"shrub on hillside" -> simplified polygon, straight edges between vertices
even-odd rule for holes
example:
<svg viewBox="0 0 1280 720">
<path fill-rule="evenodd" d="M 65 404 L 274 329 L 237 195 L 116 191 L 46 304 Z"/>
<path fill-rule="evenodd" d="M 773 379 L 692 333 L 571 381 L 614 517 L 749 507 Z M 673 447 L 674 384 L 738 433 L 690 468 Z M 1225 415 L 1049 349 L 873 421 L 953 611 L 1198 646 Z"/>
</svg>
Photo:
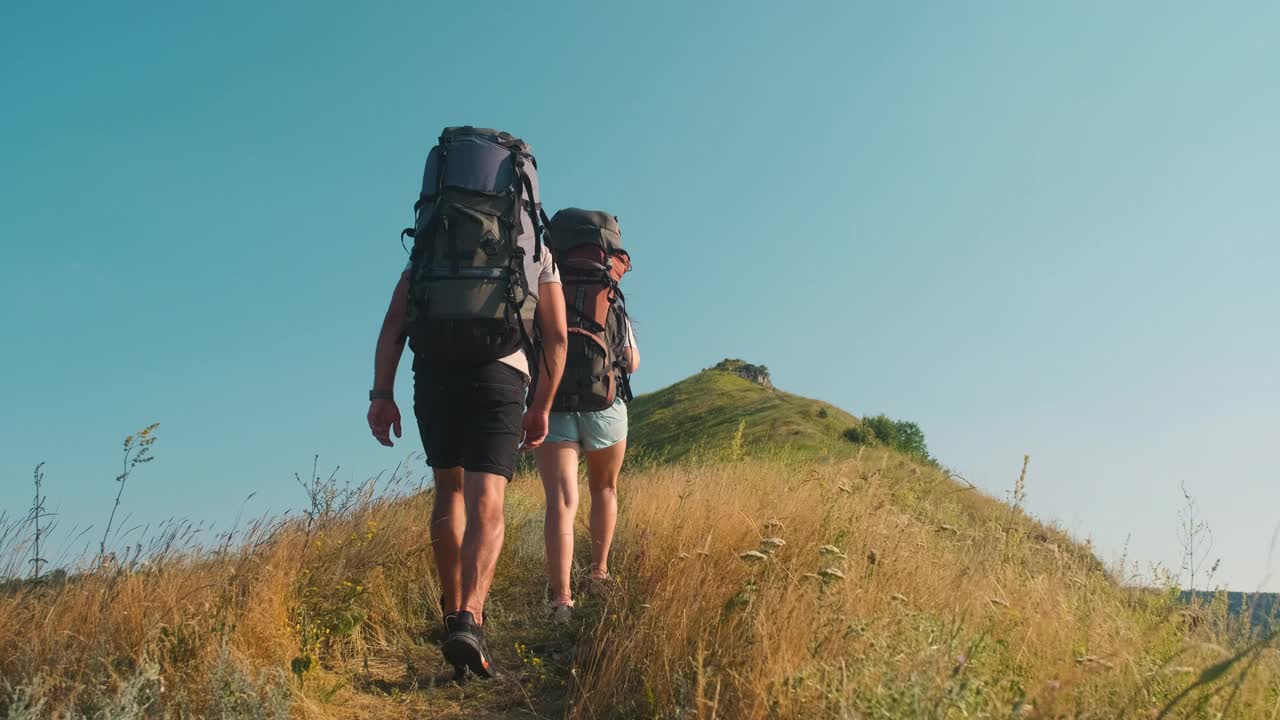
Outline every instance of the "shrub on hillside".
<svg viewBox="0 0 1280 720">
<path fill-rule="evenodd" d="M 878 442 L 923 460 L 930 460 L 924 433 L 916 423 L 903 420 L 894 420 L 882 414 L 876 416 L 863 418 L 861 425 L 847 428 L 842 434 L 845 440 L 858 444 L 866 444 Z"/>
<path fill-rule="evenodd" d="M 856 444 L 869 444 L 875 441 L 874 435 L 865 428 L 859 425 L 847 427 L 842 433 L 842 437 L 849 442 Z"/>
</svg>

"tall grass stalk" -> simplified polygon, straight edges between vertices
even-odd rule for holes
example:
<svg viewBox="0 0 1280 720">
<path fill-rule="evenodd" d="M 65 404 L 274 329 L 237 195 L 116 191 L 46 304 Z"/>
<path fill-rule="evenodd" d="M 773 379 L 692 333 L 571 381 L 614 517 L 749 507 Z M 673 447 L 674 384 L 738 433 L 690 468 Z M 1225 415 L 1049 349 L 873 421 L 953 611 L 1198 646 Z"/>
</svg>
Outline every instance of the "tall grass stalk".
<svg viewBox="0 0 1280 720">
<path fill-rule="evenodd" d="M 122 472 L 115 478 L 118 488 L 99 548 L 98 563 L 103 564 L 107 559 L 106 548 L 116 514 L 120 506 L 124 488 L 133 471 L 138 465 L 150 462 L 154 459 L 151 451 L 156 439 L 154 433 L 160 423 L 154 423 L 135 434 L 127 436 L 123 443 Z"/>
<path fill-rule="evenodd" d="M 42 528 L 41 519 L 52 515 L 45 511 L 45 499 L 42 493 L 42 486 L 44 477 L 43 468 L 46 463 L 42 462 L 35 466 L 33 473 L 33 482 L 35 490 L 30 516 L 34 528 L 32 557 L 30 561 L 32 566 L 31 575 L 33 579 L 39 579 L 41 572 L 41 566 L 47 562 L 41 553 Z"/>
</svg>

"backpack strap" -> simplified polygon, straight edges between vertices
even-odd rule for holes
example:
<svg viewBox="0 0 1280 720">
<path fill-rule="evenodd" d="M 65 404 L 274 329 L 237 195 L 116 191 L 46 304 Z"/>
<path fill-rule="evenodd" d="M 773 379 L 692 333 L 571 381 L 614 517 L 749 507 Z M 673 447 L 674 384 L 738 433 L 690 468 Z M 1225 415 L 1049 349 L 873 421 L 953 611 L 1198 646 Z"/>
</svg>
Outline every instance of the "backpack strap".
<svg viewBox="0 0 1280 720">
<path fill-rule="evenodd" d="M 625 404 L 629 404 L 634 398 L 630 383 L 630 373 L 625 370 L 621 370 L 618 375 L 619 383 L 619 394 Z"/>
<path fill-rule="evenodd" d="M 573 305 L 566 305 L 566 311 L 575 318 L 578 326 L 585 330 L 598 334 L 604 332 L 604 328 L 592 318 L 589 317 L 577 307 Z"/>
<path fill-rule="evenodd" d="M 439 138 L 437 146 L 438 151 L 437 175 L 434 196 L 429 196 L 424 189 L 415 202 L 413 207 L 415 226 L 404 230 L 401 234 L 401 242 L 403 248 L 405 237 L 416 238 L 416 228 L 419 223 L 422 210 L 428 203 L 428 197 L 432 198 L 432 208 L 433 218 L 438 207 L 439 201 L 443 188 L 446 171 L 447 139 L 446 135 L 442 133 Z"/>
<path fill-rule="evenodd" d="M 442 132 L 438 140 L 438 156 L 436 186 L 435 196 L 438 198 L 443 190 L 447 168 L 447 155 L 448 145 L 451 140 L 445 132 Z"/>
<path fill-rule="evenodd" d="M 616 296 L 611 296 L 610 302 L 617 319 L 617 331 L 624 344 L 632 332 L 631 321 L 625 307 L 625 297 L 615 281 L 611 288 Z M 629 357 L 615 357 L 615 368 L 618 380 L 619 393 L 625 403 L 631 403 L 633 396 L 630 384 Z M 625 348 L 630 349 L 629 343 Z"/>
<path fill-rule="evenodd" d="M 408 252 L 408 248 L 405 245 L 405 238 L 416 238 L 416 227 L 419 221 L 421 210 L 425 203 L 428 196 L 424 193 L 420 193 L 419 197 L 415 202 L 413 206 L 413 212 L 415 225 L 404 229 L 400 235 L 400 240 L 403 248 Z"/>
<path fill-rule="evenodd" d="M 523 157 L 517 153 L 513 153 L 516 159 L 516 171 L 519 176 L 517 191 L 517 210 L 522 209 L 520 202 L 520 192 L 522 188 L 527 195 L 529 214 L 531 218 L 535 240 L 535 246 L 533 260 L 540 263 L 543 243 L 543 235 L 546 226 L 545 213 L 535 197 L 530 177 L 523 169 Z M 534 166 L 536 170 L 536 160 Z"/>
<path fill-rule="evenodd" d="M 446 173 L 447 147 L 450 140 L 446 130 L 438 138 L 437 145 L 438 155 L 436 183 L 433 202 L 437 202 L 443 190 Z M 424 190 L 420 194 L 413 207 L 415 223 L 415 227 L 405 228 L 401 234 L 401 243 L 404 248 L 406 238 L 416 238 L 416 229 L 422 209 L 427 203 L 428 195 Z"/>
<path fill-rule="evenodd" d="M 550 232 L 549 228 L 550 224 L 550 220 L 546 214 L 540 202 L 537 207 L 537 216 L 539 219 L 545 235 L 550 239 Z M 554 270 L 556 267 L 555 255 L 553 251 L 552 256 L 552 266 Z"/>
<path fill-rule="evenodd" d="M 525 249 L 518 244 L 518 233 L 522 224 L 520 216 L 522 209 L 522 190 L 527 189 L 532 199 L 531 183 L 523 169 L 524 157 L 518 149 L 512 149 L 511 154 L 514 174 L 513 191 L 513 208 L 510 231 L 515 233 L 512 244 L 508 268 L 509 278 L 507 298 L 508 306 L 515 316 L 522 347 L 530 361 L 530 376 L 533 377 L 533 363 L 539 355 L 535 339 L 539 333 L 535 319 L 533 336 L 528 332 L 523 317 L 523 307 L 532 294 L 530 283 L 525 271 L 524 257 Z M 540 257 L 541 246 L 539 242 L 535 247 L 535 260 Z M 516 286 L 518 282 L 522 295 L 516 298 Z M 535 234 L 538 227 L 535 221 Z"/>
</svg>

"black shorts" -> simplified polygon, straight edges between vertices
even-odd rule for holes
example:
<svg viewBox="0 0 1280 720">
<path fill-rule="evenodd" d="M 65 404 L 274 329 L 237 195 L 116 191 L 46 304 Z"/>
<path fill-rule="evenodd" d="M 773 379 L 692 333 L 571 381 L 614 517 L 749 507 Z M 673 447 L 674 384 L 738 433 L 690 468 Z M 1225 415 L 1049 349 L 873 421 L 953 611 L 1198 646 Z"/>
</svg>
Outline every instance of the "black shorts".
<svg viewBox="0 0 1280 720">
<path fill-rule="evenodd" d="M 526 379 L 522 373 L 505 363 L 495 361 L 478 367 L 454 368 L 435 368 L 415 365 L 414 411 L 429 465 L 434 468 L 463 467 L 466 471 L 496 474 L 510 479 L 514 469 L 519 444 L 522 438 L 522 423 L 527 393 Z"/>
</svg>

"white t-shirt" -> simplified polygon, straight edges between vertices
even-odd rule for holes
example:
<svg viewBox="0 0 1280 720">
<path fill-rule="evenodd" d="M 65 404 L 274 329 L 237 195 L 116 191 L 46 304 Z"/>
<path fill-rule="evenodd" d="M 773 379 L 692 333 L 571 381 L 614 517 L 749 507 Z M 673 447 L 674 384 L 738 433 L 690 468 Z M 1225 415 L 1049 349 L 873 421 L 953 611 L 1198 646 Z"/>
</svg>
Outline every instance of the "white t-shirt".
<svg viewBox="0 0 1280 720">
<path fill-rule="evenodd" d="M 536 303 L 538 299 L 540 285 L 553 283 L 557 285 L 561 283 L 560 275 L 549 250 L 543 247 L 540 261 L 533 260 L 533 253 L 531 248 L 527 248 L 524 257 L 524 267 L 525 275 L 529 282 L 530 300 Z M 525 376 L 527 382 L 530 377 L 529 359 L 526 350 L 522 349 L 500 360 L 519 371 Z M 534 331 L 534 319 L 525 319 L 526 331 L 532 338 Z"/>
<path fill-rule="evenodd" d="M 624 348 L 630 348 L 638 350 L 638 346 L 636 342 L 631 322 L 629 318 L 623 320 L 626 326 L 626 338 L 623 345 Z"/>
<path fill-rule="evenodd" d="M 525 275 L 529 282 L 530 297 L 528 302 L 537 303 L 540 285 L 549 283 L 560 284 L 561 282 L 558 270 L 553 262 L 550 251 L 544 247 L 541 254 L 541 259 L 536 262 L 533 258 L 533 247 L 526 247 L 523 260 Z M 522 373 L 528 382 L 530 377 L 528 353 L 523 349 L 499 360 Z M 534 319 L 525 319 L 526 331 L 532 337 L 534 330 Z M 410 270 L 411 262 L 406 264 L 405 271 Z"/>
</svg>

